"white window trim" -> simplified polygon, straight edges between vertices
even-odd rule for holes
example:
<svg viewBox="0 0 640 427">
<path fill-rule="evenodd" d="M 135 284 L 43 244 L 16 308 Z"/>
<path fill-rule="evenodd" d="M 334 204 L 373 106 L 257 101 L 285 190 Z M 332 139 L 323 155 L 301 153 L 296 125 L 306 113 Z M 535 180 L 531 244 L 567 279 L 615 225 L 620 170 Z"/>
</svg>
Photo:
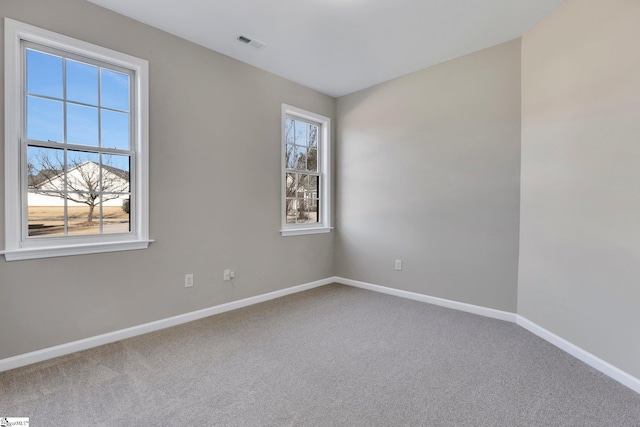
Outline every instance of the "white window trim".
<svg viewBox="0 0 640 427">
<path fill-rule="evenodd" d="M 288 236 L 327 233 L 334 229 L 331 225 L 331 156 L 331 118 L 286 104 L 282 104 L 281 123 L 281 226 L 281 236 Z M 321 221 L 313 224 L 286 224 L 286 120 L 287 115 L 321 124 L 321 131 L 319 137 L 318 164 L 321 177 L 320 194 L 320 213 Z"/>
<path fill-rule="evenodd" d="M 4 21 L 5 27 L 5 249 L 1 252 L 7 261 L 140 249 L 146 248 L 153 240 L 149 240 L 148 158 L 148 61 L 141 59 L 10 19 L 6 17 Z M 22 99 L 21 86 L 21 41 L 27 41 L 120 66 L 135 71 L 135 108 L 134 112 L 136 155 L 134 169 L 136 176 L 133 180 L 136 210 L 132 218 L 132 227 L 135 232 L 127 235 L 105 235 L 85 237 L 52 237 L 36 242 L 23 240 L 22 231 L 22 214 L 23 194 L 20 177 L 22 161 L 20 148 Z"/>
</svg>

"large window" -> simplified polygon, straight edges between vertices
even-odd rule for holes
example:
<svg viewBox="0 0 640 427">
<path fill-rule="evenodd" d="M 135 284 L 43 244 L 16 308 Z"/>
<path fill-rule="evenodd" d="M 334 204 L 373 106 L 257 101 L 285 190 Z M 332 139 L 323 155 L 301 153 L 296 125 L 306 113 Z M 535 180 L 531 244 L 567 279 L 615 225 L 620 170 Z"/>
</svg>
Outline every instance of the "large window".
<svg viewBox="0 0 640 427">
<path fill-rule="evenodd" d="M 283 123 L 282 137 L 283 153 L 283 171 L 282 180 L 283 192 L 282 225 L 281 231 L 283 235 L 321 233 L 330 231 L 330 167 L 329 163 L 330 133 L 330 119 L 326 117 L 288 105 L 283 105 L 282 117 Z"/>
<path fill-rule="evenodd" d="M 7 40 L 5 84 L 6 102 L 5 174 L 6 178 L 6 247 L 4 253 L 7 260 L 46 257 L 142 248 L 148 246 L 147 171 L 147 65 L 145 61 L 11 20 L 5 18 L 5 36 Z"/>
</svg>

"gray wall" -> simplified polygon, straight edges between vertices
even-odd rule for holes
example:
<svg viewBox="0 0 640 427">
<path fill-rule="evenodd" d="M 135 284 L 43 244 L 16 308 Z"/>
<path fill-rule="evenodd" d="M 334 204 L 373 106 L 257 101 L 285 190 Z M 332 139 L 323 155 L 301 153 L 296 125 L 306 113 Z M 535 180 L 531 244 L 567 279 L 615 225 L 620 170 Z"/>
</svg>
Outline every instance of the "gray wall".
<svg viewBox="0 0 640 427">
<path fill-rule="evenodd" d="M 640 379 L 640 123 L 640 2 L 636 0 L 568 0 L 564 4 L 523 37 L 522 53 L 522 159 L 521 224 L 518 311 L 523 316 Z"/>
<path fill-rule="evenodd" d="M 518 246 L 520 151 L 520 43 L 519 39 L 435 66 L 338 99 L 337 200 L 336 274 L 343 277 L 512 312 L 516 310 Z M 394 271 L 394 259 L 403 259 L 403 271 Z"/>
<path fill-rule="evenodd" d="M 640 378 L 640 335 L 633 329 L 640 324 L 640 215 L 640 52 L 633 41 L 640 39 L 640 3 L 635 0 L 569 0 L 520 40 L 516 40 L 432 67 L 339 99 L 331 98 L 80 0 L 0 0 L 0 14 L 150 60 L 151 236 L 157 240 L 148 250 L 17 262 L 0 262 L 0 359 L 335 275 L 508 311 L 517 313 Z M 282 238 L 278 233 L 280 213 L 280 105 L 283 101 L 337 119 L 336 233 Z M 232 284 L 221 280 L 223 268 L 233 268 L 238 275 Z M 184 289 L 182 275 L 195 272 L 195 288 Z M 393 271 L 396 258 L 404 260 L 403 272 Z M 0 145 L 0 173 L 3 178 L 4 150 Z M 0 196 L 0 223 L 5 208 Z"/>
<path fill-rule="evenodd" d="M 155 241 L 148 250 L 14 262 L 0 262 L 0 359 L 207 307 L 332 276 L 333 234 L 281 238 L 280 233 L 280 109 L 283 102 L 335 118 L 334 99 L 80 0 L 0 0 L 0 17 L 8 17 L 149 60 L 150 66 L 150 234 Z M 222 282 L 222 269 L 231 268 L 237 272 L 233 284 Z M 0 193 L 4 193 L 4 147 L 0 145 Z M 195 287 L 184 289 L 184 273 L 195 273 Z M 0 196 L 0 225 L 3 221 L 4 203 Z M 0 73 L 4 70 L 4 51 L 0 57 Z M 3 120 L 0 120 L 0 135 L 4 135 Z M 5 103 L 0 103 L 0 117 Z"/>
</svg>

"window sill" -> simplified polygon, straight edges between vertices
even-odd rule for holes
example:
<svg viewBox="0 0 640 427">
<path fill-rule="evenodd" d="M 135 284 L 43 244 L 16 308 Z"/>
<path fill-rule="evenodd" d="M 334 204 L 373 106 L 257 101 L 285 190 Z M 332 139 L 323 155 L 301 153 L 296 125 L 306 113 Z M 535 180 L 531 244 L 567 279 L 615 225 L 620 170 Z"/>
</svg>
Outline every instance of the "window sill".
<svg viewBox="0 0 640 427">
<path fill-rule="evenodd" d="M 280 230 L 282 237 L 301 235 L 316 234 L 329 233 L 334 227 L 309 227 L 307 228 L 295 228 Z"/>
<path fill-rule="evenodd" d="M 2 251 L 0 254 L 4 255 L 6 261 L 15 261 L 44 258 L 67 256 L 89 254 L 110 252 L 145 249 L 155 240 L 137 240 L 131 241 L 83 244 L 33 248 L 26 248 Z"/>
</svg>

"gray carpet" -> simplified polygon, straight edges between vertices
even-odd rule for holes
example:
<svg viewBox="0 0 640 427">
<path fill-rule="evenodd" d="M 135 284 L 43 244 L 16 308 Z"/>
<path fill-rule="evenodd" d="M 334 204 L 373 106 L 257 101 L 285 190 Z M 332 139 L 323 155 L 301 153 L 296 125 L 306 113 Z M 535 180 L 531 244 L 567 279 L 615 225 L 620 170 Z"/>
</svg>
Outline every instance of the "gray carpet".
<svg viewBox="0 0 640 427">
<path fill-rule="evenodd" d="M 224 426 L 407 426 L 640 426 L 640 396 L 514 324 L 340 285 L 331 285 L 7 372 L 0 374 L 0 416 L 30 416 L 31 426 L 152 426 L 157 425 Z"/>
</svg>

